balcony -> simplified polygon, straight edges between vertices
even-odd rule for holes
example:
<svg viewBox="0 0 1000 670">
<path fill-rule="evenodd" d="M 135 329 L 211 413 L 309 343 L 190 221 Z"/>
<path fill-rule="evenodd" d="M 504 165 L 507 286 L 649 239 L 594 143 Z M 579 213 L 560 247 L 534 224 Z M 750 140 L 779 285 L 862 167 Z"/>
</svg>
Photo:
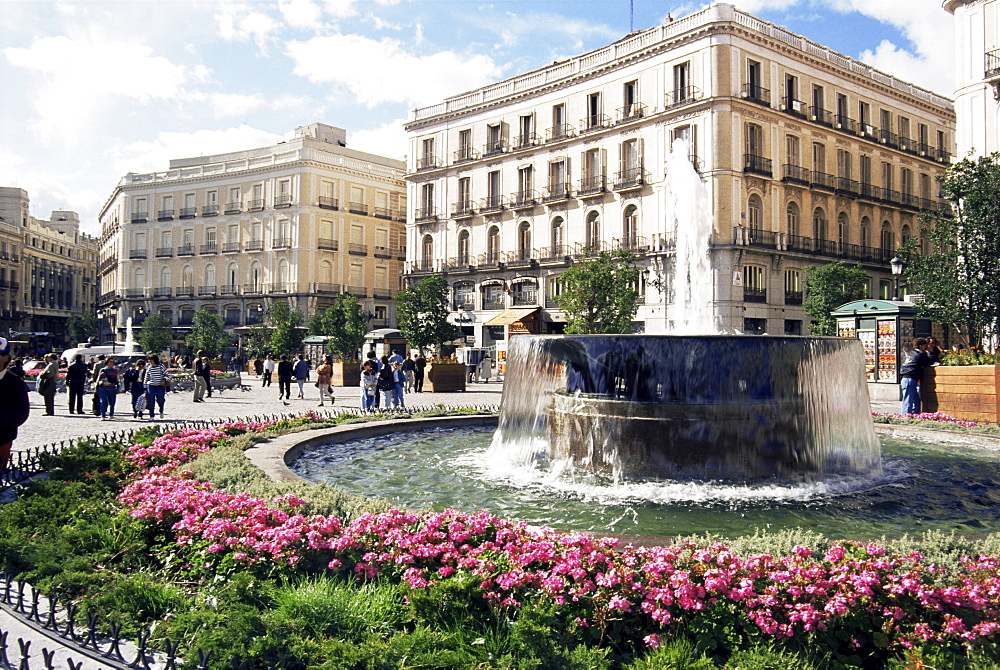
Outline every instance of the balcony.
<svg viewBox="0 0 1000 670">
<path fill-rule="evenodd" d="M 899 145 L 900 149 L 909 153 L 918 154 L 918 146 L 916 140 L 903 136 L 899 136 Z"/>
<path fill-rule="evenodd" d="M 951 154 L 943 149 L 940 148 L 935 151 L 935 158 L 938 162 L 945 163 L 951 163 Z"/>
<path fill-rule="evenodd" d="M 802 119 L 806 119 L 808 107 L 805 102 L 786 96 L 783 100 L 781 108 L 785 112 Z"/>
<path fill-rule="evenodd" d="M 227 242 L 222 245 L 222 253 L 237 253 L 241 251 L 241 244 L 238 242 Z"/>
<path fill-rule="evenodd" d="M 474 201 L 468 200 L 457 202 L 452 204 L 452 218 L 457 219 L 462 219 L 471 218 L 475 213 Z"/>
<path fill-rule="evenodd" d="M 577 192 L 577 197 L 588 197 L 599 196 L 603 194 L 607 191 L 606 178 L 604 175 L 595 175 L 581 179 L 579 188 Z"/>
<path fill-rule="evenodd" d="M 687 86 L 674 89 L 665 95 L 665 106 L 667 109 L 702 99 L 702 92 L 697 86 Z"/>
<path fill-rule="evenodd" d="M 514 138 L 513 147 L 514 150 L 520 150 L 529 148 L 540 144 L 540 138 L 535 132 L 526 132 Z"/>
<path fill-rule="evenodd" d="M 220 294 L 224 296 L 234 296 L 238 294 L 238 285 L 222 285 L 220 288 Z"/>
<path fill-rule="evenodd" d="M 770 107 L 770 90 L 755 84 L 748 83 L 743 85 L 742 94 L 742 98 L 751 102 Z"/>
<path fill-rule="evenodd" d="M 172 288 L 153 288 L 153 298 L 168 298 L 172 297 Z"/>
<path fill-rule="evenodd" d="M 771 159 L 749 153 L 744 155 L 744 173 L 757 174 L 769 177 L 773 177 L 772 168 L 772 163 Z"/>
<path fill-rule="evenodd" d="M 362 215 L 368 215 L 368 209 L 366 203 L 356 202 L 349 202 L 349 209 L 350 213 Z"/>
<path fill-rule="evenodd" d="M 799 184 L 805 186 L 809 186 L 811 174 L 808 169 L 792 164 L 785 164 L 783 167 L 783 176 L 782 181 L 786 182 Z"/>
<path fill-rule="evenodd" d="M 529 267 L 535 264 L 535 259 L 537 256 L 537 251 L 529 249 L 519 249 L 508 252 L 505 256 L 505 261 L 507 266 L 513 268 L 520 268 Z"/>
<path fill-rule="evenodd" d="M 483 158 L 503 154 L 509 152 L 509 146 L 507 140 L 502 138 L 497 138 L 487 143 L 484 147 L 482 154 Z"/>
<path fill-rule="evenodd" d="M 291 248 L 292 244 L 292 239 L 288 237 L 278 237 L 272 239 L 272 249 L 287 249 Z"/>
<path fill-rule="evenodd" d="M 900 194 L 900 198 L 899 201 L 902 207 L 916 210 L 920 209 L 920 199 L 916 196 L 905 192 Z"/>
<path fill-rule="evenodd" d="M 872 184 L 864 182 L 858 184 L 858 195 L 864 199 L 876 201 L 880 199 L 880 189 Z"/>
<path fill-rule="evenodd" d="M 218 253 L 218 247 L 215 242 L 211 242 L 200 245 L 199 252 L 200 255 L 209 255 Z"/>
<path fill-rule="evenodd" d="M 500 252 L 489 252 L 491 253 L 481 254 L 476 258 L 476 264 L 479 269 L 498 270 L 502 267 L 503 257 Z"/>
<path fill-rule="evenodd" d="M 293 287 L 292 284 L 284 282 L 279 282 L 273 283 L 269 286 L 269 292 L 272 294 L 283 294 L 290 293 Z"/>
<path fill-rule="evenodd" d="M 439 218 L 437 208 L 433 206 L 425 206 L 414 210 L 414 221 L 417 223 L 437 222 Z"/>
<path fill-rule="evenodd" d="M 392 258 L 392 254 L 390 249 L 388 247 L 375 245 L 373 249 L 373 257 L 383 259 L 388 259 Z"/>
<path fill-rule="evenodd" d="M 195 218 L 197 214 L 197 207 L 185 207 L 180 209 L 180 219 L 186 219 Z"/>
<path fill-rule="evenodd" d="M 255 283 L 253 284 L 245 284 L 243 288 L 243 295 L 259 295 L 264 292 L 262 284 Z"/>
<path fill-rule="evenodd" d="M 246 243 L 246 252 L 263 251 L 264 247 L 264 243 L 263 240 L 251 240 Z"/>
<path fill-rule="evenodd" d="M 360 298 L 364 298 L 368 297 L 368 292 L 366 287 L 360 286 L 352 286 L 348 285 L 347 288 L 347 293 L 355 296 Z"/>
<path fill-rule="evenodd" d="M 194 297 L 194 286 L 182 286 L 175 289 L 175 297 Z"/>
<path fill-rule="evenodd" d="M 411 272 L 427 273 L 435 271 L 434 261 L 430 259 L 420 259 L 412 262 L 411 267 Z"/>
<path fill-rule="evenodd" d="M 217 216 L 219 212 L 218 204 L 213 204 L 211 205 L 206 205 L 202 207 L 202 216 L 205 217 Z"/>
<path fill-rule="evenodd" d="M 315 286 L 316 293 L 326 295 L 339 294 L 341 291 L 341 285 L 333 283 L 317 283 Z"/>
<path fill-rule="evenodd" d="M 878 135 L 878 141 L 883 144 L 894 148 L 898 148 L 898 136 L 889 129 L 880 129 Z"/>
<path fill-rule="evenodd" d="M 599 131 L 611 126 L 610 118 L 606 115 L 602 114 L 590 114 L 580 120 L 580 130 L 581 134 Z"/>
<path fill-rule="evenodd" d="M 744 287 L 743 292 L 744 293 L 743 300 L 744 302 L 753 303 L 767 303 L 766 289 L 758 288 Z"/>
<path fill-rule="evenodd" d="M 368 254 L 368 250 L 367 245 L 358 243 L 352 242 L 348 244 L 348 253 L 351 255 L 360 255 L 365 256 Z"/>
<path fill-rule="evenodd" d="M 640 236 L 631 236 L 633 237 L 617 238 L 613 239 L 612 244 L 613 248 L 641 253 L 647 252 L 650 248 L 647 238 Z"/>
<path fill-rule="evenodd" d="M 514 286 L 516 287 L 524 287 L 519 289 L 515 288 L 512 295 L 512 306 L 533 306 L 538 305 L 538 294 L 537 287 L 533 284 L 523 282 Z"/>
<path fill-rule="evenodd" d="M 195 252 L 194 251 L 194 244 L 182 244 L 177 247 L 177 256 L 193 256 Z"/>
<path fill-rule="evenodd" d="M 1000 49 L 988 52 L 984 54 L 984 77 L 988 82 L 992 82 L 1000 78 Z"/>
<path fill-rule="evenodd" d="M 339 203 L 338 199 L 330 196 L 319 196 L 317 202 L 318 207 L 325 209 L 337 211 L 339 207 Z"/>
<path fill-rule="evenodd" d="M 619 172 L 615 174 L 614 190 L 620 192 L 641 188 L 646 184 L 643 167 L 633 167 Z"/>
<path fill-rule="evenodd" d="M 620 124 L 642 119 L 646 114 L 646 105 L 641 103 L 632 103 L 616 110 L 616 124 Z"/>
<path fill-rule="evenodd" d="M 833 114 L 829 111 L 817 106 L 812 106 L 810 109 L 810 113 L 811 119 L 815 122 L 829 127 L 833 127 Z"/>
<path fill-rule="evenodd" d="M 392 220 L 392 212 L 390 208 L 384 207 L 379 207 L 377 206 L 373 208 L 373 214 L 374 218 L 386 220 Z"/>
<path fill-rule="evenodd" d="M 146 290 L 142 288 L 134 288 L 130 289 L 125 289 L 125 298 L 132 299 L 142 299 L 146 297 Z"/>
<path fill-rule="evenodd" d="M 225 214 L 236 214 L 241 212 L 241 202 L 230 202 L 225 204 L 224 211 Z"/>
<path fill-rule="evenodd" d="M 849 118 L 845 115 L 839 114 L 835 116 L 835 128 L 846 132 L 853 133 L 857 133 L 857 125 L 854 119 Z"/>
<path fill-rule="evenodd" d="M 814 170 L 811 172 L 810 183 L 813 188 L 817 188 L 832 191 L 836 190 L 836 178 L 830 174 Z"/>
<path fill-rule="evenodd" d="M 240 316 L 236 316 L 234 317 L 225 317 L 223 322 L 225 327 L 237 327 L 241 325 Z"/>
<path fill-rule="evenodd" d="M 197 290 L 197 295 L 200 297 L 214 297 L 217 293 L 217 286 L 199 286 Z"/>
<path fill-rule="evenodd" d="M 480 153 L 470 146 L 464 146 L 455 151 L 453 155 L 454 157 L 453 163 L 462 163 L 480 159 Z"/>
<path fill-rule="evenodd" d="M 260 211 L 264 209 L 264 199 L 251 199 L 248 204 L 248 211 Z"/>
<path fill-rule="evenodd" d="M 379 299 L 391 299 L 395 297 L 395 290 L 387 287 L 376 287 L 372 289 L 372 297 Z"/>
<path fill-rule="evenodd" d="M 778 233 L 771 231 L 767 231 L 752 227 L 743 227 L 739 226 L 734 228 L 734 240 L 735 244 L 760 248 L 768 248 L 773 249 L 778 247 Z"/>
<path fill-rule="evenodd" d="M 836 181 L 836 192 L 841 195 L 854 196 L 858 195 L 860 187 L 858 181 L 843 177 L 838 177 Z"/>
<path fill-rule="evenodd" d="M 157 221 L 163 221 L 172 220 L 174 217 L 174 209 L 166 209 L 164 210 L 159 210 L 157 216 Z"/>
<path fill-rule="evenodd" d="M 803 291 L 792 291 L 786 290 L 785 295 L 784 304 L 789 305 L 803 305 Z"/>
<path fill-rule="evenodd" d="M 571 198 L 571 189 L 569 183 L 558 182 L 549 184 L 543 191 L 542 200 L 543 204 L 549 204 L 566 201 Z"/>
<path fill-rule="evenodd" d="M 274 208 L 286 208 L 291 207 L 293 203 L 293 199 L 292 195 L 288 194 L 280 194 L 275 197 Z"/>
<path fill-rule="evenodd" d="M 498 212 L 504 210 L 507 205 L 506 198 L 501 195 L 491 195 L 483 199 L 480 203 L 479 211 L 483 214 L 493 212 Z"/>
<path fill-rule="evenodd" d="M 146 249 L 134 249 L 129 251 L 128 259 L 144 259 L 148 258 L 148 253 Z"/>
<path fill-rule="evenodd" d="M 475 311 L 475 302 L 473 296 L 458 296 L 454 302 L 452 307 L 452 311 Z"/>
<path fill-rule="evenodd" d="M 132 212 L 130 219 L 131 223 L 146 223 L 148 220 L 148 212 Z"/>
<path fill-rule="evenodd" d="M 512 210 L 523 210 L 535 207 L 538 203 L 538 193 L 534 190 L 525 190 L 511 194 L 509 205 Z"/>
<path fill-rule="evenodd" d="M 562 124 L 557 124 L 549 128 L 546 135 L 546 142 L 552 142 L 566 139 L 574 137 L 576 133 L 575 128 L 569 124 L 564 123 Z"/>
<path fill-rule="evenodd" d="M 416 160 L 416 168 L 418 172 L 424 170 L 435 169 L 443 166 L 440 158 L 432 155 L 424 155 Z"/>
<path fill-rule="evenodd" d="M 317 248 L 322 250 L 339 251 L 339 244 L 338 240 L 326 238 L 319 238 L 317 242 Z"/>
</svg>

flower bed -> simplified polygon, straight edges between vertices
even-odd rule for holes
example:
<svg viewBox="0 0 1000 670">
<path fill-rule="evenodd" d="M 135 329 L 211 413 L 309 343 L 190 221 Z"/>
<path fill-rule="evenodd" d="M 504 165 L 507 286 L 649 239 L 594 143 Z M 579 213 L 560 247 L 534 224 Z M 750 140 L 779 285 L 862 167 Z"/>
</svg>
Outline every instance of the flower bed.
<svg viewBox="0 0 1000 670">
<path fill-rule="evenodd" d="M 126 457 L 135 469 L 117 498 L 132 518 L 141 520 L 158 540 L 172 545 L 191 577 L 210 582 L 234 573 L 294 575 L 303 569 L 364 582 L 375 578 L 397 580 L 415 593 L 465 584 L 498 616 L 514 618 L 543 606 L 557 610 L 575 636 L 612 649 L 652 646 L 692 631 L 723 649 L 764 638 L 778 645 L 812 645 L 825 655 L 883 657 L 920 645 L 967 647 L 991 641 L 1000 621 L 1000 560 L 988 555 L 968 556 L 949 569 L 924 560 L 920 553 L 891 553 L 875 543 L 838 542 L 821 553 L 799 545 L 787 556 L 764 554 L 739 556 L 721 543 L 682 543 L 661 547 L 620 546 L 618 540 L 536 529 L 483 512 L 415 512 L 400 510 L 364 515 L 348 523 L 336 517 L 297 513 L 304 500 L 291 494 L 266 499 L 218 490 L 209 482 L 197 480 L 185 464 L 245 431 L 270 431 L 288 421 L 226 424 L 212 429 L 179 431 L 130 448 Z M 300 425 L 324 420 L 311 412 L 296 420 Z"/>
</svg>

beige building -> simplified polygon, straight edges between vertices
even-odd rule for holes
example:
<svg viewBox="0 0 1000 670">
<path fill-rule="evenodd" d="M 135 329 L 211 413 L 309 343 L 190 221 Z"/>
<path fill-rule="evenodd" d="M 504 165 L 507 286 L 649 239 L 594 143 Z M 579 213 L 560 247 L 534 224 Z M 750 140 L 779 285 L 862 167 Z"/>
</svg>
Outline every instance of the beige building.
<svg viewBox="0 0 1000 670">
<path fill-rule="evenodd" d="M 258 322 L 271 301 L 284 300 L 306 317 L 324 309 L 339 292 L 356 295 L 369 315 L 372 329 L 395 324 L 394 298 L 399 286 L 404 261 L 405 195 L 403 162 L 346 148 L 345 130 L 318 123 L 296 129 L 294 138 L 271 147 L 172 161 L 165 172 L 125 175 L 101 212 L 100 294 L 99 307 L 107 327 L 122 336 L 128 316 L 137 323 L 154 311 L 168 316 L 180 338 L 191 325 L 194 312 L 204 309 L 219 314 L 234 332 Z"/>
<path fill-rule="evenodd" d="M 21 330 L 21 285 L 23 281 L 23 270 L 21 258 L 21 249 L 24 237 L 24 228 L 27 224 L 29 216 L 29 200 L 27 192 L 22 189 L 14 187 L 0 187 L 0 336 L 9 337 L 12 332 Z"/>
<path fill-rule="evenodd" d="M 1000 0 L 944 0 L 943 7 L 955 16 L 954 24 L 956 53 L 956 80 L 955 105 L 957 116 L 957 143 L 959 159 L 971 153 L 980 156 L 1000 151 Z"/>
<path fill-rule="evenodd" d="M 407 276 L 411 281 L 431 273 L 445 273 L 452 291 L 452 318 L 478 346 L 496 345 L 513 332 L 560 332 L 566 320 L 556 306 L 561 271 L 598 250 L 624 248 L 637 253 L 636 283 L 641 303 L 634 330 L 658 334 L 673 331 L 686 278 L 677 276 L 676 233 L 686 234 L 693 221 L 676 213 L 690 210 L 690 193 L 677 193 L 666 176 L 673 140 L 684 139 L 689 161 L 700 175 L 709 210 L 711 286 L 696 287 L 711 305 L 719 328 L 752 333 L 808 333 L 808 322 L 802 311 L 804 267 L 840 260 L 861 264 L 870 277 L 869 296 L 891 297 L 892 285 L 889 263 L 901 243 L 919 234 L 918 213 L 941 207 L 933 179 L 947 167 L 953 150 L 955 115 L 950 100 L 897 79 L 721 2 L 689 16 L 632 34 L 611 45 L 415 110 L 409 122 Z"/>
<path fill-rule="evenodd" d="M 96 238 L 80 233 L 80 222 L 78 214 L 72 211 L 53 211 L 49 221 L 29 217 L 26 226 L 22 229 L 23 255 L 22 311 L 21 330 L 32 333 L 50 333 L 52 345 L 57 348 L 68 348 L 79 344 L 70 340 L 66 323 L 73 314 L 94 314 L 97 288 L 96 277 L 98 242 Z"/>
</svg>

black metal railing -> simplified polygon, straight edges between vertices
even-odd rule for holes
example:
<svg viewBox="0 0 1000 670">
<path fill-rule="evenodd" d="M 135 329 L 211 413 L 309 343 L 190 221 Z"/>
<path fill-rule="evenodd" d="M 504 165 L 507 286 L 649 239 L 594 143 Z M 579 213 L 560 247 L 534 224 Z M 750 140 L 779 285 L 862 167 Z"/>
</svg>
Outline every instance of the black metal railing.
<svg viewBox="0 0 1000 670">
<path fill-rule="evenodd" d="M 172 220 L 174 217 L 174 209 L 166 209 L 164 210 L 159 210 L 157 216 L 157 220 L 160 221 Z"/>
<path fill-rule="evenodd" d="M 783 181 L 808 185 L 810 182 L 810 170 L 800 166 L 792 164 L 785 164 L 783 167 Z"/>
<path fill-rule="evenodd" d="M 528 189 L 530 190 L 519 191 L 511 194 L 509 204 L 512 209 L 525 209 L 533 207 L 538 204 L 539 197 L 537 191 Z"/>
<path fill-rule="evenodd" d="M 697 86 L 687 86 L 685 87 L 680 87 L 668 92 L 665 97 L 665 106 L 669 108 L 698 100 L 702 97 L 702 92 Z"/>
<path fill-rule="evenodd" d="M 747 100 L 761 105 L 770 106 L 770 90 L 756 84 L 747 83 L 743 85 L 742 93 L 742 97 Z"/>
<path fill-rule="evenodd" d="M 547 130 L 546 140 L 547 142 L 556 141 L 573 137 L 576 133 L 575 129 L 572 125 L 565 123 L 560 124 L 555 124 Z"/>
<path fill-rule="evenodd" d="M 480 203 L 479 211 L 482 213 L 486 213 L 504 210 L 507 205 L 506 198 L 501 195 L 492 195 L 482 199 Z"/>
<path fill-rule="evenodd" d="M 452 204 L 452 218 L 466 218 L 474 216 L 475 212 L 474 202 L 470 200 L 466 200 L 458 202 Z"/>
<path fill-rule="evenodd" d="M 643 118 L 646 113 L 646 106 L 642 103 L 633 103 L 620 108 L 616 112 L 616 123 L 622 123 Z"/>
<path fill-rule="evenodd" d="M 417 159 L 416 165 L 418 171 L 440 168 L 442 165 L 441 159 L 439 157 L 430 155 L 425 155 Z"/>
<path fill-rule="evenodd" d="M 598 194 L 606 192 L 607 188 L 607 180 L 605 175 L 594 175 L 585 177 L 580 180 L 577 195 L 582 197 L 585 196 Z"/>
<path fill-rule="evenodd" d="M 829 126 L 833 126 L 833 116 L 831 112 L 818 106 L 811 106 L 810 111 L 812 120 L 823 125 Z"/>
<path fill-rule="evenodd" d="M 585 133 L 600 130 L 609 127 L 611 124 L 610 119 L 607 115 L 601 114 L 588 114 L 587 116 L 580 120 L 580 132 Z"/>
<path fill-rule="evenodd" d="M 330 196 L 318 196 L 318 206 L 323 209 L 336 210 L 339 208 L 339 203 L 338 199 Z"/>
<path fill-rule="evenodd" d="M 772 167 L 772 160 L 762 156 L 748 153 L 744 155 L 744 173 L 758 174 L 770 177 L 773 176 Z"/>
<path fill-rule="evenodd" d="M 426 206 L 415 209 L 414 215 L 415 217 L 415 222 L 429 222 L 438 220 L 438 211 L 436 207 L 432 206 Z"/>
<path fill-rule="evenodd" d="M 743 292 L 743 301 L 753 303 L 767 303 L 767 294 L 766 289 L 760 288 L 744 287 Z"/>
<path fill-rule="evenodd" d="M 227 214 L 233 214 L 241 212 L 241 202 L 230 202 L 225 204 L 224 213 Z"/>
<path fill-rule="evenodd" d="M 465 162 L 479 159 L 480 155 L 479 152 L 470 146 L 460 147 L 460 148 L 454 152 L 454 162 L 457 163 Z"/>
<path fill-rule="evenodd" d="M 197 207 L 185 207 L 180 209 L 180 219 L 187 219 L 196 217 L 197 213 Z"/>
<path fill-rule="evenodd" d="M 632 167 L 615 173 L 614 190 L 618 191 L 642 187 L 646 182 L 643 167 Z"/>
<path fill-rule="evenodd" d="M 519 150 L 538 145 L 540 142 L 540 137 L 534 132 L 528 132 L 514 137 L 512 149 Z"/>
<path fill-rule="evenodd" d="M 551 183 L 543 189 L 542 203 L 550 203 L 568 200 L 571 196 L 571 189 L 569 183 L 560 182 L 556 183 Z"/>
</svg>

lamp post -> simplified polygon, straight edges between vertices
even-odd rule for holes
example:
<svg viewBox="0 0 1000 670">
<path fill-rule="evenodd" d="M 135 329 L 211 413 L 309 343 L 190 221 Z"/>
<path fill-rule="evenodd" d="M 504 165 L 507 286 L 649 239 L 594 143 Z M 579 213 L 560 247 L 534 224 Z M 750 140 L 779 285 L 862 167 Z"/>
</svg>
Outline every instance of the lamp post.
<svg viewBox="0 0 1000 670">
<path fill-rule="evenodd" d="M 904 261 L 898 254 L 890 262 L 891 270 L 894 280 L 894 301 L 900 301 L 900 277 L 903 271 Z"/>
</svg>

